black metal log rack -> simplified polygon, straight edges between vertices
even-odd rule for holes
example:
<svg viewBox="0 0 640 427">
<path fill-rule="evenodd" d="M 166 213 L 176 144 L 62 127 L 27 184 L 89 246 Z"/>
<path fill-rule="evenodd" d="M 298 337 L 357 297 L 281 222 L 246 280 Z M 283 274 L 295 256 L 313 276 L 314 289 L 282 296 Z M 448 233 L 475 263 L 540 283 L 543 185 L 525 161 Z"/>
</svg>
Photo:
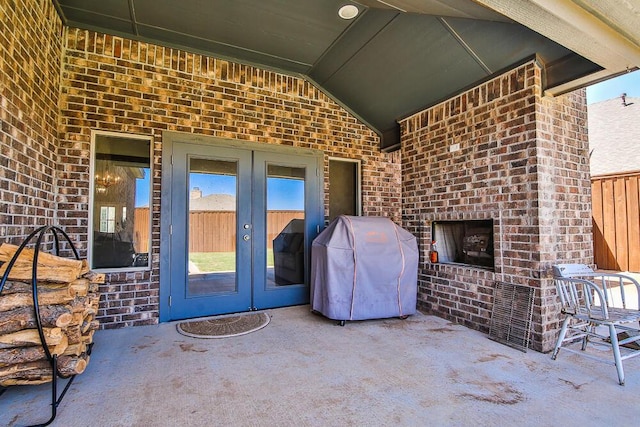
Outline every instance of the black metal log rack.
<svg viewBox="0 0 640 427">
<path fill-rule="evenodd" d="M 53 235 L 53 246 L 55 255 L 59 257 L 60 249 L 60 241 L 61 237 L 68 242 L 69 246 L 73 252 L 76 260 L 80 259 L 77 250 L 67 234 L 61 228 L 54 226 L 44 226 L 35 230 L 25 239 L 9 262 L 0 282 L 0 294 L 1 294 L 10 272 L 23 250 L 34 238 L 36 239 L 32 264 L 31 283 L 33 302 L 34 316 L 42 347 L 52 369 L 51 410 L 51 415 L 48 421 L 33 426 L 46 426 L 50 424 L 54 421 L 57 414 L 57 408 L 66 394 L 76 375 L 68 376 L 61 375 L 58 371 L 57 366 L 57 355 L 51 353 L 46 343 L 39 310 L 37 274 L 38 257 L 44 237 L 48 234 Z M 58 386 L 57 382 L 59 378 L 68 380 L 59 397 L 58 395 Z M 0 386 L 0 396 L 6 391 L 7 387 Z M 87 354 L 90 354 L 92 345 L 90 344 L 87 350 Z"/>
</svg>

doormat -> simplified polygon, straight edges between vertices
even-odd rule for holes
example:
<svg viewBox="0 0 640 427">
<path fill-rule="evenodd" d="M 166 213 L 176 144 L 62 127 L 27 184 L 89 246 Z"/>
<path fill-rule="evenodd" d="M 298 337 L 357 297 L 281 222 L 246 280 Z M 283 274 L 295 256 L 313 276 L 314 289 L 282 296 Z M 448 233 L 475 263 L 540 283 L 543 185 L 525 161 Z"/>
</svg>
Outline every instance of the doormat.
<svg viewBox="0 0 640 427">
<path fill-rule="evenodd" d="M 234 337 L 254 332 L 267 326 L 271 319 L 266 313 L 261 312 L 257 313 L 251 313 L 221 317 L 193 320 L 181 322 L 177 324 L 177 330 L 180 334 L 191 337 L 204 339 Z"/>
</svg>

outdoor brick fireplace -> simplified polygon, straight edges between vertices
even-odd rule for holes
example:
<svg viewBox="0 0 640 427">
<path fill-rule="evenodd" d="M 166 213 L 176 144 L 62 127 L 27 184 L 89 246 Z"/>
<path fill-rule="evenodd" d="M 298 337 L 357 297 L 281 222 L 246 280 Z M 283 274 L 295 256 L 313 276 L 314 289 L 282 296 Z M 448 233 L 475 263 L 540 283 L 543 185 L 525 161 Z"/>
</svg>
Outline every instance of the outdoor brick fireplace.
<svg viewBox="0 0 640 427">
<path fill-rule="evenodd" d="M 494 262 L 494 227 L 492 218 L 483 220 L 441 221 L 433 221 L 431 233 L 434 239 L 439 256 L 438 263 L 462 264 L 487 269 L 493 271 L 495 267 Z"/>
<path fill-rule="evenodd" d="M 548 351 L 553 347 L 558 326 L 558 309 L 555 292 L 550 275 L 550 265 L 559 262 L 592 263 L 591 215 L 585 92 L 579 91 L 555 98 L 544 97 L 542 92 L 543 66 L 537 57 L 462 94 L 401 121 L 403 180 L 403 225 L 418 237 L 421 250 L 418 303 L 420 309 L 485 332 L 489 329 L 495 283 L 501 281 L 535 288 L 532 345 L 535 350 Z M 463 257 L 452 261 L 446 252 L 440 263 L 430 264 L 428 254 L 431 241 L 437 239 L 439 252 L 445 250 L 443 226 L 450 233 L 463 234 L 457 244 L 465 246 L 464 230 L 471 228 L 465 244 L 476 242 L 476 261 L 481 258 L 485 265 Z M 492 239 L 480 244 L 480 234 Z M 477 251 L 489 244 L 494 245 L 492 250 Z"/>
</svg>

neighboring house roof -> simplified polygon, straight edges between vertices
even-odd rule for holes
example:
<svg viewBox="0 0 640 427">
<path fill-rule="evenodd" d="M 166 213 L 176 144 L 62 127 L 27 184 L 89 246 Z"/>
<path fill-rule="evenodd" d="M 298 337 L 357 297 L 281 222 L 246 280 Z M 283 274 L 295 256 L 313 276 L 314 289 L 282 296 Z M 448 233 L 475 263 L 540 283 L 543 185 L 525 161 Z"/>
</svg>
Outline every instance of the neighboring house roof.
<svg viewBox="0 0 640 427">
<path fill-rule="evenodd" d="M 588 105 L 588 132 L 590 151 L 591 176 L 595 176 L 616 173 L 635 171 L 640 171 L 640 98 L 635 97 L 617 98 Z"/>
<path fill-rule="evenodd" d="M 232 211 L 236 210 L 236 203 L 235 196 L 227 194 L 213 194 L 197 198 L 190 198 L 189 205 L 190 211 Z"/>
</svg>

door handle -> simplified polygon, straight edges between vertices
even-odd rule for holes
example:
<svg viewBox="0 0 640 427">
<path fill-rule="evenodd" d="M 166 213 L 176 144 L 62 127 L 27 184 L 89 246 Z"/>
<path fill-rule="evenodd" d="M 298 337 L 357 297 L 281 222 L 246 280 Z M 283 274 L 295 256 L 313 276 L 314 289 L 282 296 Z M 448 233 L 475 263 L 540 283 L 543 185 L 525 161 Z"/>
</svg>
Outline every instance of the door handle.
<svg viewBox="0 0 640 427">
<path fill-rule="evenodd" d="M 243 240 L 245 241 L 249 241 L 251 237 L 249 236 L 251 235 L 246 234 L 244 235 L 243 236 Z"/>
</svg>

